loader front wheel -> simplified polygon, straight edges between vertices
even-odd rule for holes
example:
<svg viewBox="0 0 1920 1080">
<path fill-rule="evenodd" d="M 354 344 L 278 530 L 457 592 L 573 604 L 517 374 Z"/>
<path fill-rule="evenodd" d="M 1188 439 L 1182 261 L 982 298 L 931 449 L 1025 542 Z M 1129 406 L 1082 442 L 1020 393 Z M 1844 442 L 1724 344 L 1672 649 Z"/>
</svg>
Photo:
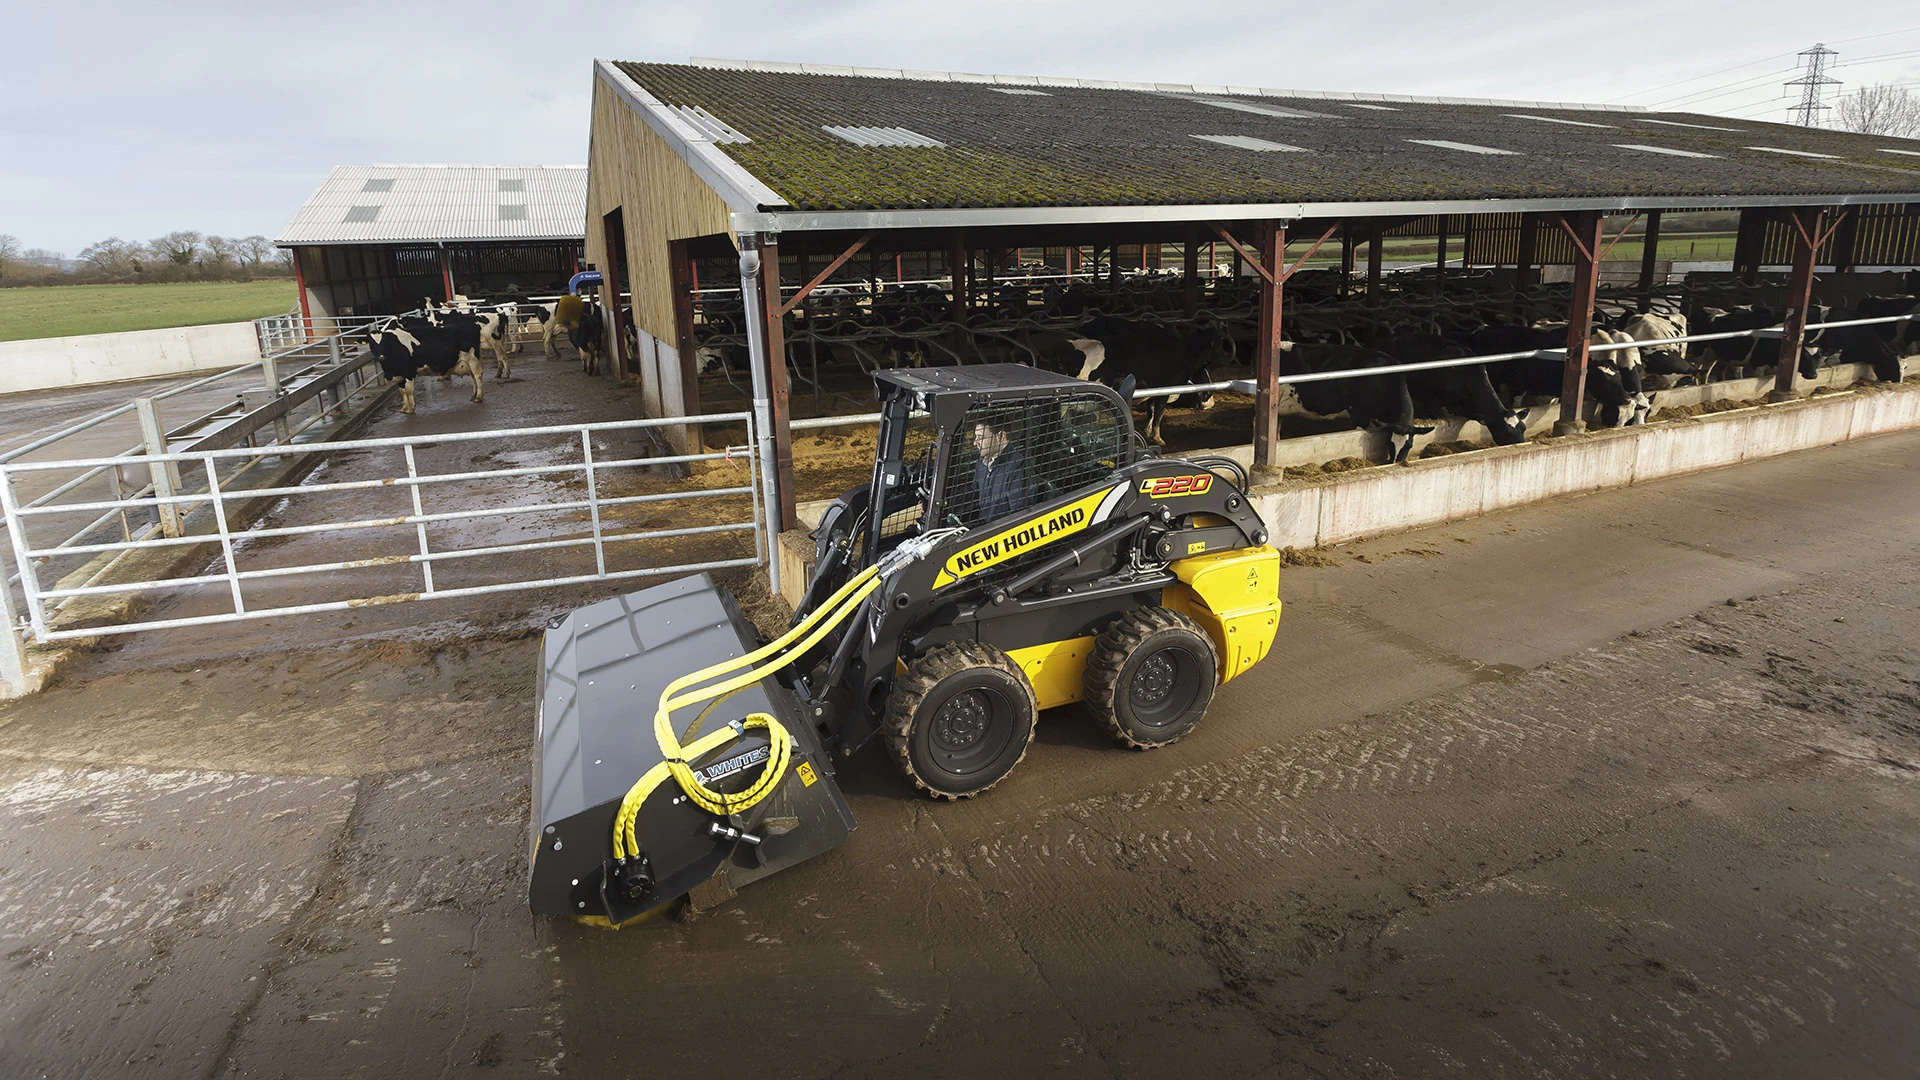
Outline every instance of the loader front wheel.
<svg viewBox="0 0 1920 1080">
<path fill-rule="evenodd" d="M 973 642 L 952 642 L 930 649 L 897 678 L 889 696 L 885 728 L 894 764 L 918 787 L 936 798 L 963 799 L 984 792 L 1005 777 L 1024 757 L 1034 733 L 1037 705 L 1031 685 L 1017 664 L 1000 649 Z"/>
<path fill-rule="evenodd" d="M 1217 681 L 1216 653 L 1210 639 L 1189 617 L 1166 608 L 1152 607 L 1129 612 L 1108 625 L 1096 640 L 1084 674 L 1084 702 L 1089 713 L 1121 744 L 1132 749 L 1149 749 L 1170 744 L 1191 730 L 1208 709 Z"/>
</svg>

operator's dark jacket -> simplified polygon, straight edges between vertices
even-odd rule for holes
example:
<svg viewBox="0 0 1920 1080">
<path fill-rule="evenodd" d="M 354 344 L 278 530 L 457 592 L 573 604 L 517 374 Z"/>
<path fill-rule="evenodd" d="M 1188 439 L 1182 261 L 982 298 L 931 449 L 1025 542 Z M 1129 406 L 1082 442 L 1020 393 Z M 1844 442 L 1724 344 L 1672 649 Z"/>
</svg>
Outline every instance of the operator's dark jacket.
<svg viewBox="0 0 1920 1080">
<path fill-rule="evenodd" d="M 1025 509 L 1032 503 L 1030 475 L 1024 457 L 1016 450 L 1009 448 L 1002 452 L 990 467 L 984 459 L 975 462 L 974 475 L 982 524 Z"/>
</svg>

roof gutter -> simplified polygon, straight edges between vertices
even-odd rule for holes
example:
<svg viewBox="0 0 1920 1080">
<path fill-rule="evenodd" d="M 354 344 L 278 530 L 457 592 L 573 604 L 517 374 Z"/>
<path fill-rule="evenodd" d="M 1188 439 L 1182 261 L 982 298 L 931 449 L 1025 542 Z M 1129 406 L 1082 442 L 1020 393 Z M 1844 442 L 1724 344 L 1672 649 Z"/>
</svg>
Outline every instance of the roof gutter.
<svg viewBox="0 0 1920 1080">
<path fill-rule="evenodd" d="M 1759 207 L 1844 206 L 1895 203 L 1920 203 L 1919 192 L 1908 194 L 1879 193 L 1861 194 L 1738 196 L 1631 196 L 1592 198 L 1430 200 L 1413 201 L 1052 207 L 963 208 L 889 211 L 736 211 L 731 218 L 737 232 L 777 232 L 1192 222 L 1268 219 L 1286 220 L 1594 210 L 1611 213 L 1651 210 L 1709 210 Z"/>
<path fill-rule="evenodd" d="M 595 59 L 594 72 L 734 211 L 736 221 L 742 213 L 758 213 L 764 207 L 785 207 L 789 203 L 727 155 L 702 133 L 683 121 L 667 106 L 642 88 L 609 60 Z"/>
</svg>

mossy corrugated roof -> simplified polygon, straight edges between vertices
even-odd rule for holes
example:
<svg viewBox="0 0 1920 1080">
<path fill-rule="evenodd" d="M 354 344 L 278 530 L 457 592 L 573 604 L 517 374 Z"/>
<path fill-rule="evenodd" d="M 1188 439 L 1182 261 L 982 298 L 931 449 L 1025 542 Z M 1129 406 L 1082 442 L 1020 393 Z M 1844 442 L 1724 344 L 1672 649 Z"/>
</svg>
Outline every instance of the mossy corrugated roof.
<svg viewBox="0 0 1920 1080">
<path fill-rule="evenodd" d="M 1917 142 L 1692 114 L 1314 98 L 1040 85 L 1014 95 L 984 83 L 623 62 L 615 66 L 667 106 L 702 108 L 749 139 L 717 147 L 799 211 L 855 211 L 966 208 L 1256 204 L 1496 199 L 1910 195 L 1920 191 L 1920 157 L 1886 153 L 1886 149 L 1920 150 Z M 826 133 L 825 126 L 901 127 L 934 138 L 942 147 L 858 146 Z M 1202 135 L 1248 137 L 1302 148 L 1300 152 L 1255 151 L 1197 138 Z M 1418 138 L 1512 151 L 1490 155 L 1415 143 Z M 1708 156 L 1692 157 L 1621 148 L 1633 144 Z M 1272 115 L 1231 106 L 1244 105 L 1296 115 Z M 1799 156 L 1751 147 L 1769 147 L 1828 157 Z"/>
</svg>

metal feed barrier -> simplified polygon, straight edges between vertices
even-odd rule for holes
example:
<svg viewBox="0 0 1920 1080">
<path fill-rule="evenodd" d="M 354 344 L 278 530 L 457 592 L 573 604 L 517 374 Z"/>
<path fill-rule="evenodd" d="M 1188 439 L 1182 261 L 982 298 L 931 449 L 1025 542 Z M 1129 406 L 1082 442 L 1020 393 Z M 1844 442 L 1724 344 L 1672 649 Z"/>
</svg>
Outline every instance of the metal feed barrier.
<svg viewBox="0 0 1920 1080">
<path fill-rule="evenodd" d="M 278 486 L 234 487 L 224 479 L 287 451 L 277 446 L 229 448 L 110 458 L 0 464 L 0 500 L 18 564 L 31 634 L 39 642 L 335 611 L 425 599 L 449 598 L 757 565 L 767 553 L 758 492 L 759 464 L 747 447 L 670 457 L 603 457 L 595 448 L 617 434 L 686 423 L 674 418 L 330 442 L 328 453 L 390 452 L 405 465 L 379 477 Z M 185 494 L 152 491 L 134 496 L 64 504 L 24 503 L 17 493 L 24 478 L 46 473 L 81 474 L 125 467 L 161 469 L 197 467 L 209 482 L 204 492 Z M 234 499 L 278 499 L 283 508 L 319 495 L 399 490 L 409 495 L 412 513 L 255 528 L 228 518 Z M 208 572 L 91 584 L 49 584 L 42 566 L 57 558 L 123 559 L 133 553 L 185 548 L 210 549 Z M 169 618 L 89 615 L 84 626 L 62 628 L 55 621 L 60 607 L 87 598 L 191 589 L 202 586 L 225 586 L 225 611 Z M 150 531 L 124 539 L 36 546 L 28 532 L 34 521 L 62 514 L 165 515 L 171 510 L 182 522 L 179 534 Z M 585 514 L 584 535 L 464 547 L 435 547 L 430 529 L 485 520 Z M 746 470 L 739 485 L 609 496 L 611 472 L 702 461 L 729 461 Z M 399 530 L 409 549 L 348 559 L 249 567 L 289 538 Z M 421 452 L 434 447 L 505 445 L 530 439 L 544 440 L 574 459 L 505 468 L 427 472 L 420 468 Z M 672 538 L 751 532 L 754 551 L 741 557 L 626 567 L 609 562 L 617 547 Z M 609 529 L 608 512 L 631 506 L 729 498 L 743 500 L 742 520 L 673 528 Z M 436 580 L 436 568 L 485 558 L 590 549 L 593 571 L 551 576 L 469 573 L 464 584 Z M 499 492 L 503 482 L 556 477 L 584 484 L 584 497 L 488 506 L 461 505 L 428 512 L 427 502 L 437 492 Z M 323 574 L 337 598 L 319 602 L 276 604 L 248 598 L 248 585 Z M 349 572 L 382 567 L 416 568 L 415 588 L 338 596 L 353 583 Z M 750 445 L 755 433 L 748 412 L 702 416 L 702 423 L 745 423 Z M 492 560 L 512 566 L 529 564 L 525 559 Z"/>
</svg>

